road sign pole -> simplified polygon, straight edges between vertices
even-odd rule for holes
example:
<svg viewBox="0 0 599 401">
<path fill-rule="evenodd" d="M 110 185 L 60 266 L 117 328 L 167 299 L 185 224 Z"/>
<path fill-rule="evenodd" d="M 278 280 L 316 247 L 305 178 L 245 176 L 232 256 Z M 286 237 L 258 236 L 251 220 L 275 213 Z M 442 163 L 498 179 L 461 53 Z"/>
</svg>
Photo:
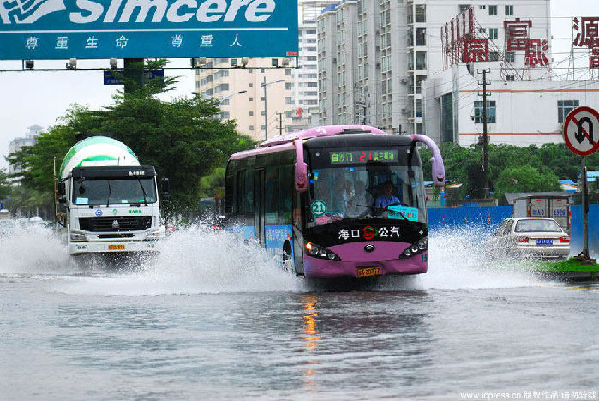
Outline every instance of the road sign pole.
<svg viewBox="0 0 599 401">
<path fill-rule="evenodd" d="M 583 231 L 584 245 L 582 255 L 585 260 L 590 260 L 589 247 L 589 231 L 588 220 L 589 204 L 588 193 L 587 176 L 587 172 L 585 164 L 585 157 L 581 157 L 581 163 L 582 185 L 582 198 L 583 220 Z"/>
</svg>

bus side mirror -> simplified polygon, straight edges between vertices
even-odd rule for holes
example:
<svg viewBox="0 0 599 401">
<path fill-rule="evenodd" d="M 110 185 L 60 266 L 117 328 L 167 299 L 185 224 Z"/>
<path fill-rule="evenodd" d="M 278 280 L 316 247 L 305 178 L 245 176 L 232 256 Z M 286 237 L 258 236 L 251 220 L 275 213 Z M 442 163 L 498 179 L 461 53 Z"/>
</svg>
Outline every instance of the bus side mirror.
<svg viewBox="0 0 599 401">
<path fill-rule="evenodd" d="M 297 192 L 302 193 L 307 191 L 308 186 L 307 167 L 306 163 L 297 161 L 295 165 L 295 185 Z"/>
<path fill-rule="evenodd" d="M 65 196 L 66 194 L 66 186 L 64 182 L 59 182 L 57 186 L 58 195 L 61 197 Z"/>
<path fill-rule="evenodd" d="M 414 134 L 410 136 L 412 140 L 424 143 L 432 151 L 433 157 L 431 158 L 432 168 L 433 182 L 435 186 L 439 187 L 443 187 L 445 184 L 445 170 L 443 160 L 439 149 L 436 144 L 432 139 L 425 135 Z"/>
</svg>

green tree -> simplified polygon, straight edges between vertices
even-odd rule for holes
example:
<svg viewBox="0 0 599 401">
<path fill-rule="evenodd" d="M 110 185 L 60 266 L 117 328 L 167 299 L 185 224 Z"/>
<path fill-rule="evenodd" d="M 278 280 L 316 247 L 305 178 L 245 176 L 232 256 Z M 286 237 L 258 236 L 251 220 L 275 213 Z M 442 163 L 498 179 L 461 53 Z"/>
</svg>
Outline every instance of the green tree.
<svg viewBox="0 0 599 401">
<path fill-rule="evenodd" d="M 214 169 L 210 175 L 205 176 L 201 178 L 200 187 L 200 195 L 203 197 L 213 197 L 216 199 L 220 199 L 224 197 L 225 193 L 225 168 L 220 167 Z"/>
<path fill-rule="evenodd" d="M 169 204 L 172 211 L 180 214 L 196 210 L 201 196 L 201 177 L 209 175 L 214 168 L 224 166 L 230 154 L 253 147 L 255 143 L 250 137 L 238 134 L 235 121 L 221 121 L 218 117 L 220 112 L 218 100 L 212 99 L 203 99 L 199 96 L 179 98 L 171 101 L 160 100 L 157 95 L 170 90 L 174 81 L 171 77 L 163 81 L 157 80 L 128 93 L 119 92 L 114 98 L 115 103 L 99 111 L 91 111 L 79 106 L 73 106 L 57 124 L 39 137 L 37 144 L 9 156 L 11 163 L 22 166 L 23 172 L 17 177 L 26 188 L 35 189 L 48 195 L 49 202 L 53 202 L 53 163 L 56 156 L 58 167 L 70 147 L 75 144 L 77 134 L 107 134 L 129 146 L 135 153 L 142 164 L 154 165 L 160 177 L 169 177 L 171 200 Z M 164 61 L 160 60 L 147 68 L 161 66 Z"/>
<path fill-rule="evenodd" d="M 560 189 L 558 177 L 551 171 L 547 169 L 539 169 L 527 164 L 525 165 L 510 167 L 501 172 L 495 183 L 495 198 L 501 198 L 505 193 L 516 192 L 534 192 L 557 191 Z"/>
<path fill-rule="evenodd" d="M 0 200 L 6 199 L 11 193 L 12 188 L 11 187 L 10 181 L 8 179 L 8 175 L 5 170 L 0 169 Z"/>
</svg>

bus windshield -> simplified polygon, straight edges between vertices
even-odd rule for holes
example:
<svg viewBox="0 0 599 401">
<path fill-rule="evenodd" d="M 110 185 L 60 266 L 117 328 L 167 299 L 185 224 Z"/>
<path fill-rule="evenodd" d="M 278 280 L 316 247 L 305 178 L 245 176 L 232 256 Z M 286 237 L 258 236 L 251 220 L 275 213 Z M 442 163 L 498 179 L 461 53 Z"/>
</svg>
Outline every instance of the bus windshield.
<svg viewBox="0 0 599 401">
<path fill-rule="evenodd" d="M 134 178 L 130 179 L 79 179 L 75 180 L 73 190 L 73 204 L 78 205 L 122 204 L 132 204 L 155 203 L 157 199 L 154 182 L 154 178 Z"/>
<path fill-rule="evenodd" d="M 409 167 L 402 165 L 394 165 L 374 162 L 370 164 L 313 169 L 310 174 L 309 201 L 307 207 L 307 217 L 308 227 L 323 224 L 342 219 L 353 218 L 375 218 L 407 220 L 411 221 L 426 222 L 426 207 L 423 186 L 423 178 L 422 169 L 418 166 Z"/>
</svg>

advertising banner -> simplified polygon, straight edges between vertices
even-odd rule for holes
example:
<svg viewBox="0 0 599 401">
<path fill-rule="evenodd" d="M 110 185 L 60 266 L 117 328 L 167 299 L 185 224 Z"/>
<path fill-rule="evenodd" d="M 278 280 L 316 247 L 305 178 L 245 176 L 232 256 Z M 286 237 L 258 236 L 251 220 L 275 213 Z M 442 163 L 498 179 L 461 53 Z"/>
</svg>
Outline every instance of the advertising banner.
<svg viewBox="0 0 599 401">
<path fill-rule="evenodd" d="M 297 0 L 0 0 L 0 60 L 34 60 L 78 58 L 82 59 L 135 58 L 246 57 L 297 57 L 298 45 L 298 23 Z"/>
</svg>

